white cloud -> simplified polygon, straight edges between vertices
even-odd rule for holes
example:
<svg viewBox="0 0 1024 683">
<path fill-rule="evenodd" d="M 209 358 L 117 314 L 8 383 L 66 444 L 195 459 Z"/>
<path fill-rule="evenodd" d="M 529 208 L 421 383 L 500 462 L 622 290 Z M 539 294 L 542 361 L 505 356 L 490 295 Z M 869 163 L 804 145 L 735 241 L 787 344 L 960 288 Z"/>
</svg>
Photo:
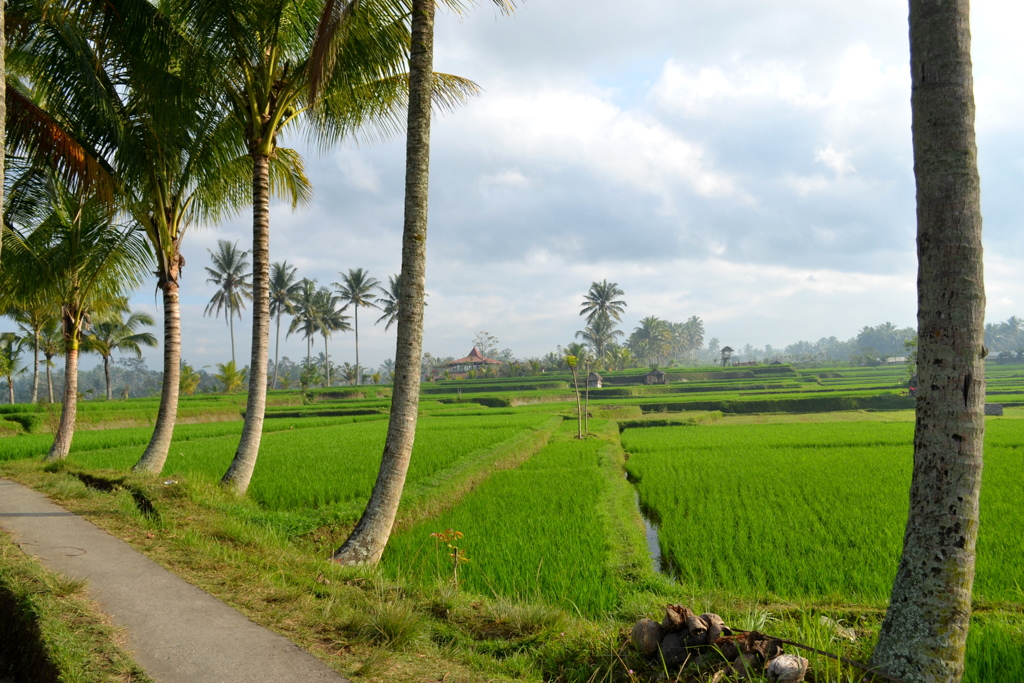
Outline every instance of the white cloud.
<svg viewBox="0 0 1024 683">
<path fill-rule="evenodd" d="M 601 91 L 576 89 L 525 91 L 497 87 L 463 115 L 469 120 L 460 129 L 460 137 L 469 138 L 492 153 L 498 152 L 507 158 L 596 172 L 623 185 L 661 196 L 668 202 L 681 186 L 703 196 L 714 197 L 732 196 L 737 192 L 732 178 L 716 169 L 702 146 L 684 138 L 642 112 L 622 109 L 609 101 L 609 94 Z M 473 135 L 466 135 L 465 126 L 472 128 Z"/>
<path fill-rule="evenodd" d="M 856 172 L 855 168 L 849 160 L 848 153 L 839 152 L 830 144 L 825 147 L 817 150 L 815 154 L 815 160 L 822 163 L 839 175 Z"/>
</svg>

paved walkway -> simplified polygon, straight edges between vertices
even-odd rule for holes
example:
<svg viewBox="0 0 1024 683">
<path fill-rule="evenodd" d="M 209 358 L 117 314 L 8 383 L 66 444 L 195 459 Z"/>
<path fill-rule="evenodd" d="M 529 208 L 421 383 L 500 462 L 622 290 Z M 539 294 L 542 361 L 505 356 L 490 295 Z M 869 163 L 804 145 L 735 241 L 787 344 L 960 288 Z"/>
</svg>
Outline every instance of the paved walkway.
<svg viewBox="0 0 1024 683">
<path fill-rule="evenodd" d="M 206 683 L 319 682 L 348 683 L 344 678 L 282 636 L 256 624 L 242 614 L 151 561 L 128 544 L 58 506 L 43 495 L 14 482 L 0 478 L 0 529 L 11 533 L 21 548 L 48 568 L 87 581 L 88 593 L 127 635 L 126 645 L 140 666 L 159 683 Z"/>
</svg>

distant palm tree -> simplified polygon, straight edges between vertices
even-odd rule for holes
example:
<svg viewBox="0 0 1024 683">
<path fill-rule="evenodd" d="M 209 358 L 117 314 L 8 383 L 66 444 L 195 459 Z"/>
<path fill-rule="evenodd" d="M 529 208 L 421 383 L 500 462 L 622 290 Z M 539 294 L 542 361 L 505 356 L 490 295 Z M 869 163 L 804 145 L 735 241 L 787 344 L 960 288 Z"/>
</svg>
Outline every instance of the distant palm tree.
<svg viewBox="0 0 1024 683">
<path fill-rule="evenodd" d="M 245 308 L 243 300 L 252 298 L 251 272 L 246 272 L 250 266 L 248 259 L 249 252 L 238 250 L 237 243 L 233 244 L 226 240 L 218 240 L 218 249 L 216 253 L 208 249 L 214 266 L 205 268 L 209 276 L 206 283 L 215 284 L 218 288 L 204 311 L 204 316 L 212 313 L 218 317 L 223 309 L 230 329 L 231 339 L 232 361 L 235 362 L 235 343 L 233 327 L 233 318 L 237 315 L 241 320 L 241 311 Z"/>
<path fill-rule="evenodd" d="M 24 345 L 27 340 L 12 332 L 0 333 L 0 376 L 7 380 L 10 404 L 15 404 L 14 383 L 14 378 L 27 373 L 27 368 L 20 367 L 20 356 Z"/>
<path fill-rule="evenodd" d="M 380 294 L 378 301 L 378 306 L 383 314 L 374 324 L 379 324 L 386 321 L 385 331 L 389 330 L 392 325 L 397 321 L 399 310 L 399 305 L 401 290 L 401 273 L 389 276 L 389 284 L 387 288 L 381 287 L 377 287 Z"/>
<path fill-rule="evenodd" d="M 106 396 L 108 401 L 113 399 L 110 368 L 110 360 L 114 351 L 132 351 L 138 358 L 142 357 L 141 346 L 156 347 L 158 342 L 155 336 L 148 332 L 136 332 L 140 326 L 154 326 L 154 319 L 146 313 L 130 313 L 126 303 L 123 310 L 117 310 L 105 320 L 94 324 L 92 330 L 83 337 L 82 349 L 87 352 L 95 352 L 102 356 L 106 383 Z M 125 312 L 129 312 L 127 320 L 122 317 Z"/>
<path fill-rule="evenodd" d="M 324 339 L 324 362 L 326 386 L 331 386 L 330 362 L 327 342 L 333 332 L 348 331 L 352 329 L 348 322 L 350 316 L 344 315 L 344 307 L 339 308 L 340 298 L 325 287 L 317 291 L 315 299 L 317 312 L 317 329 Z"/>
<path fill-rule="evenodd" d="M 658 363 L 663 356 L 670 348 L 672 337 L 671 325 L 666 321 L 654 316 L 648 316 L 640 321 L 640 325 L 635 328 L 629 339 L 629 347 L 639 359 Z"/>
<path fill-rule="evenodd" d="M 317 293 L 316 280 L 305 278 L 298 283 L 298 290 L 293 300 L 294 316 L 289 327 L 286 337 L 297 331 L 301 331 L 304 338 L 307 342 L 306 366 L 311 365 L 311 354 L 312 340 L 319 329 Z"/>
<path fill-rule="evenodd" d="M 286 261 L 279 263 L 273 263 L 271 266 L 269 288 L 270 302 L 270 315 L 276 318 L 275 370 L 272 388 L 276 389 L 278 384 L 278 378 L 279 349 L 281 318 L 283 312 L 294 316 L 295 310 L 293 299 L 301 287 L 296 280 L 296 268 L 288 265 Z"/>
<path fill-rule="evenodd" d="M 25 338 L 31 341 L 33 349 L 33 378 L 30 402 L 35 404 L 38 400 L 39 366 L 40 345 L 41 343 L 40 336 L 45 325 L 50 322 L 56 322 L 56 313 L 52 304 L 39 297 L 35 297 L 22 302 L 15 308 L 11 309 L 8 313 L 17 323 Z"/>
<path fill-rule="evenodd" d="M 586 315 L 588 324 L 593 322 L 596 317 L 603 316 L 615 321 L 621 321 L 621 316 L 627 305 L 624 300 L 616 299 L 625 293 L 616 284 L 604 280 L 600 283 L 593 282 L 588 292 L 584 296 L 584 301 L 580 304 L 581 308 L 580 315 Z"/>
<path fill-rule="evenodd" d="M 202 378 L 200 374 L 190 365 L 186 362 L 182 362 L 179 377 L 179 391 L 186 396 L 190 396 L 194 394 L 198 388 Z"/>
<path fill-rule="evenodd" d="M 48 394 L 48 402 L 53 404 L 54 400 L 53 384 L 51 370 L 55 365 L 52 360 L 54 357 L 64 355 L 64 341 L 59 322 L 55 319 L 50 319 L 41 327 L 39 338 L 39 351 L 44 355 L 44 365 L 46 369 L 46 375 Z"/>
<path fill-rule="evenodd" d="M 600 363 L 604 361 L 607 349 L 610 344 L 614 343 L 617 337 L 621 337 L 625 334 L 621 330 L 615 329 L 617 325 L 604 315 L 597 315 L 591 319 L 585 329 L 577 332 L 575 336 L 582 339 L 591 347 L 596 362 Z"/>
<path fill-rule="evenodd" d="M 358 311 L 360 307 L 370 307 L 379 308 L 375 301 L 377 296 L 374 292 L 379 289 L 379 281 L 369 276 L 369 273 L 361 268 L 349 270 L 347 274 L 339 273 L 343 281 L 333 283 L 337 287 L 342 301 L 346 301 L 346 308 L 351 305 L 354 309 L 354 320 L 356 359 L 356 384 L 360 384 L 359 338 L 358 333 Z"/>
</svg>

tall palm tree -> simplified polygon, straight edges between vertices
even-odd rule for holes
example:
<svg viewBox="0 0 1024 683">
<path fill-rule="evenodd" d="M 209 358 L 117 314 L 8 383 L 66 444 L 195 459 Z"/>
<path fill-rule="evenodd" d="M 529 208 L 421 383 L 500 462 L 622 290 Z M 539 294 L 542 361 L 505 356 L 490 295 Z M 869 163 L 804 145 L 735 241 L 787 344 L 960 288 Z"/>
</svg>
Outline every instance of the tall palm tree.
<svg viewBox="0 0 1024 683">
<path fill-rule="evenodd" d="M 64 355 L 64 345 L 63 338 L 58 320 L 54 318 L 46 322 L 40 330 L 40 337 L 39 349 L 44 357 L 49 404 L 54 402 L 54 395 L 51 369 L 54 365 L 52 359 L 57 356 Z"/>
<path fill-rule="evenodd" d="M 295 315 L 293 300 L 300 287 L 296 279 L 297 268 L 288 265 L 286 261 L 271 265 L 269 289 L 270 303 L 270 314 L 276 318 L 275 370 L 272 388 L 276 389 L 278 384 L 278 374 L 280 331 L 282 314 Z"/>
<path fill-rule="evenodd" d="M 295 332 L 301 331 L 303 337 L 307 342 L 306 366 L 311 365 L 311 356 L 312 340 L 319 330 L 319 319 L 318 292 L 315 280 L 304 278 L 298 284 L 298 289 L 293 299 L 294 315 L 285 338 Z"/>
<path fill-rule="evenodd" d="M 385 331 L 389 330 L 390 328 L 397 320 L 401 295 L 401 275 L 397 274 L 389 276 L 389 283 L 387 288 L 381 287 L 377 288 L 380 294 L 377 304 L 383 314 L 374 324 L 379 324 L 385 322 Z"/>
<path fill-rule="evenodd" d="M 388 430 L 379 473 L 367 507 L 350 535 L 332 557 L 341 564 L 375 564 L 380 560 L 394 524 L 413 448 L 417 418 L 422 355 L 429 171 L 430 116 L 433 75 L 433 45 L 435 0 L 412 0 L 411 43 L 409 58 L 405 201 L 402 245 L 401 288 L 397 335 L 396 370 Z M 502 9 L 509 10 L 511 6 L 506 0 L 495 0 Z"/>
<path fill-rule="evenodd" d="M 16 233 L 1 274 L 5 291 L 22 292 L 39 289 L 60 304 L 66 360 L 63 409 L 54 442 L 46 459 L 55 460 L 66 458 L 71 445 L 77 409 L 77 379 L 78 359 L 84 322 L 106 303 L 120 300 L 141 282 L 143 270 L 152 262 L 144 238 L 134 226 L 121 227 L 114 224 L 114 213 L 94 196 L 89 197 L 73 192 L 51 173 L 34 173 L 24 177 L 14 186 L 37 199 L 18 204 L 26 210 L 23 215 L 8 216 L 13 224 L 26 227 Z"/>
<path fill-rule="evenodd" d="M 963 674 L 965 646 L 970 621 L 983 456 L 985 383 L 984 314 L 985 307 L 980 189 L 975 138 L 969 2 L 910 1 L 910 30 L 912 130 L 918 230 L 918 362 L 919 382 L 908 520 L 890 602 L 873 655 L 873 664 L 882 672 L 909 683 L 959 681 Z"/>
<path fill-rule="evenodd" d="M 315 302 L 317 313 L 317 329 L 324 339 L 324 363 L 326 386 L 331 386 L 330 363 L 327 343 L 329 338 L 334 332 L 347 331 L 352 329 L 348 322 L 350 318 L 342 312 L 346 308 L 338 306 L 343 300 L 326 288 L 322 288 L 316 293 Z"/>
<path fill-rule="evenodd" d="M 385 321 L 385 331 L 389 330 L 391 326 L 397 322 L 401 297 L 401 274 L 390 275 L 388 287 L 378 286 L 379 295 L 376 303 L 378 308 L 382 311 L 383 315 L 375 321 L 375 325 Z M 426 298 L 430 294 L 425 292 L 424 297 Z M 429 305 L 425 300 L 424 307 Z"/>
<path fill-rule="evenodd" d="M 20 302 L 16 308 L 11 309 L 8 313 L 17 323 L 25 338 L 31 340 L 33 349 L 33 376 L 30 402 L 35 404 L 38 400 L 40 338 L 43 328 L 51 321 L 55 320 L 55 312 L 51 303 L 37 297 L 29 300 Z"/>
<path fill-rule="evenodd" d="M 617 298 L 625 294 L 616 284 L 604 280 L 600 283 L 594 281 L 589 290 L 584 296 L 584 301 L 580 304 L 581 308 L 580 315 L 586 315 L 589 324 L 598 316 L 603 316 L 615 321 L 621 321 L 621 317 L 627 305 L 625 301 Z"/>
<path fill-rule="evenodd" d="M 83 336 L 82 351 L 95 352 L 102 356 L 105 376 L 107 401 L 113 400 L 110 366 L 111 355 L 116 351 L 131 351 L 138 359 L 142 357 L 142 346 L 155 347 L 159 345 L 155 336 L 148 332 L 138 332 L 138 327 L 154 325 L 154 319 L 149 314 L 138 312 L 131 313 L 125 303 L 124 309 L 117 308 L 104 320 L 93 325 L 91 331 Z M 125 312 L 129 313 L 128 318 L 123 317 Z"/>
<path fill-rule="evenodd" d="M 369 276 L 369 273 L 361 268 L 349 270 L 347 274 L 338 272 L 342 279 L 340 283 L 338 282 L 333 283 L 337 289 L 342 301 L 346 302 L 346 308 L 352 305 L 354 312 L 354 320 L 356 363 L 356 385 L 360 384 L 360 375 L 361 369 L 359 357 L 358 314 L 359 307 L 368 307 L 379 308 L 375 301 L 377 297 L 375 291 L 380 289 L 379 281 Z"/>
<path fill-rule="evenodd" d="M 239 251 L 237 243 L 233 244 L 226 240 L 218 240 L 218 249 L 216 253 L 208 249 L 214 266 L 205 268 L 209 276 L 207 283 L 216 285 L 218 289 L 204 310 L 204 316 L 211 314 L 218 317 L 223 310 L 230 329 L 232 356 L 232 361 L 236 361 L 233 320 L 236 315 L 241 319 L 241 311 L 245 308 L 244 299 L 252 300 L 252 285 L 250 281 L 252 274 L 249 270 L 248 251 Z"/>
<path fill-rule="evenodd" d="M 404 22 L 405 8 L 398 0 L 327 1 L 317 0 L 255 0 L 241 4 L 224 0 L 177 0 L 171 4 L 175 16 L 220 65 L 219 98 L 230 111 L 252 160 L 253 244 L 253 327 L 250 369 L 251 379 L 242 434 L 236 454 L 221 482 L 244 494 L 250 481 L 258 453 L 265 410 L 270 319 L 269 300 L 269 164 L 278 150 L 277 141 L 283 130 L 302 117 L 324 147 L 352 133 L 369 121 L 383 134 L 397 128 L 396 115 L 404 101 L 408 81 L 400 74 L 408 44 L 408 30 Z M 441 101 L 457 101 L 471 90 L 471 83 L 442 76 Z"/>
</svg>

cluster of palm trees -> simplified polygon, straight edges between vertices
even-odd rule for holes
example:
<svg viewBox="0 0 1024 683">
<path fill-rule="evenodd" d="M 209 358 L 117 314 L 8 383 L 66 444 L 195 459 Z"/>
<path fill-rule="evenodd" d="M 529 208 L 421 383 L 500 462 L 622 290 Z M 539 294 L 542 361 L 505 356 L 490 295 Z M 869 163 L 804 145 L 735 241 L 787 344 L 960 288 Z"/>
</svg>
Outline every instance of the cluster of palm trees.
<svg viewBox="0 0 1024 683">
<path fill-rule="evenodd" d="M 276 325 L 273 389 L 279 386 L 279 352 L 282 316 L 292 316 L 285 337 L 300 333 L 308 345 L 304 371 L 313 369 L 312 347 L 316 335 L 322 336 L 324 344 L 320 367 L 325 386 L 331 386 L 332 382 L 328 342 L 335 332 L 355 331 L 355 360 L 350 381 L 355 384 L 361 384 L 361 368 L 359 360 L 359 308 L 376 308 L 384 313 L 375 323 L 385 322 L 388 330 L 398 317 L 401 275 L 391 275 L 386 289 L 363 268 L 350 269 L 347 273 L 339 272 L 340 281 L 333 284 L 334 289 L 319 285 L 315 279 L 297 277 L 297 268 L 284 261 L 271 264 L 269 284 L 269 312 Z M 221 373 L 237 371 L 234 340 L 234 317 L 240 317 L 246 301 L 252 301 L 252 274 L 250 270 L 249 252 L 226 240 L 218 240 L 218 250 L 210 251 L 213 267 L 206 267 L 209 282 L 217 287 L 203 314 L 223 315 L 230 329 L 232 353 L 231 363 L 219 366 Z M 353 316 L 345 314 L 351 307 Z"/>
<path fill-rule="evenodd" d="M 422 72 L 411 78 L 409 55 L 432 51 L 430 44 L 413 42 L 413 28 L 425 8 L 420 0 L 276 1 L 177 0 L 173 2 L 65 0 L 27 0 L 6 6 L 7 176 L 0 272 L 1 308 L 29 309 L 43 300 L 55 302 L 66 365 L 62 417 L 50 458 L 66 457 L 74 428 L 78 354 L 89 328 L 106 316 L 106 302 L 123 300 L 154 271 L 162 297 L 164 320 L 164 378 L 156 430 L 136 469 L 158 472 L 165 461 L 176 415 L 181 371 L 178 289 L 183 266 L 182 241 L 194 222 L 215 223 L 251 204 L 254 211 L 248 291 L 254 315 L 246 419 L 236 458 L 225 481 L 241 492 L 246 490 L 258 450 L 266 399 L 270 312 L 269 202 L 272 195 L 298 205 L 312 196 L 300 153 L 277 144 L 282 132 L 298 127 L 323 148 L 360 133 L 378 136 L 398 132 L 409 121 L 429 120 L 431 108 L 450 109 L 477 91 L 472 81 L 430 71 L 431 59 L 411 64 Z M 232 324 L 232 300 L 211 303 Z M 422 297 L 422 282 L 415 282 L 413 297 Z M 419 182 L 425 187 L 426 165 L 421 163 Z M 425 236 L 425 202 L 420 213 Z"/>
<path fill-rule="evenodd" d="M 693 316 L 685 322 L 673 323 L 654 316 L 644 317 L 623 345 L 617 341 L 625 335 L 618 327 L 627 304 L 621 297 L 625 294 L 617 283 L 605 281 L 593 282 L 580 305 L 580 316 L 586 316 L 586 327 L 576 333 L 576 338 L 583 340 L 583 345 L 569 344 L 566 353 L 580 358 L 587 357 L 598 367 L 620 370 L 649 364 L 658 365 L 672 361 L 683 362 L 694 361 L 704 344 L 704 324 L 698 316 Z"/>
</svg>

